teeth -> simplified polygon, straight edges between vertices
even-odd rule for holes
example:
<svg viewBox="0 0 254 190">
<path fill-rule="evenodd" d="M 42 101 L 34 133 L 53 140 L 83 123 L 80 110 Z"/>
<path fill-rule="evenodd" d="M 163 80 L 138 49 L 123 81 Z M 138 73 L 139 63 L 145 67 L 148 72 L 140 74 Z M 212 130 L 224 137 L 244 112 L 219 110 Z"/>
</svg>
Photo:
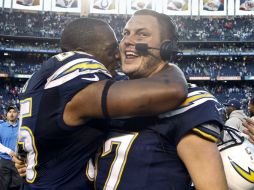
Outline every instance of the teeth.
<svg viewBox="0 0 254 190">
<path fill-rule="evenodd" d="M 126 52 L 126 56 L 138 56 L 136 53 L 132 52 Z"/>
</svg>

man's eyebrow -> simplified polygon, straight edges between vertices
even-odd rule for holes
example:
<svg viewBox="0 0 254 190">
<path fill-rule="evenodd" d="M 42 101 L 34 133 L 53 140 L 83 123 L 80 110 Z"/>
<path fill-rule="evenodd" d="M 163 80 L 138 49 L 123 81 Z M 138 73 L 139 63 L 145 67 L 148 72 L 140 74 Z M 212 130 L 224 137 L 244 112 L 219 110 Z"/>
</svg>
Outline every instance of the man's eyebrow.
<svg viewBox="0 0 254 190">
<path fill-rule="evenodd" d="M 139 28 L 135 31 L 138 32 L 145 30 L 145 31 L 149 29 L 142 27 L 144 28 Z"/>
<path fill-rule="evenodd" d="M 139 32 L 145 30 L 145 31 L 149 29 L 142 27 L 144 28 L 141 28 L 135 29 L 135 32 Z M 126 28 L 125 29 L 124 27 L 123 32 L 128 31 L 130 31 L 130 29 Z"/>
</svg>

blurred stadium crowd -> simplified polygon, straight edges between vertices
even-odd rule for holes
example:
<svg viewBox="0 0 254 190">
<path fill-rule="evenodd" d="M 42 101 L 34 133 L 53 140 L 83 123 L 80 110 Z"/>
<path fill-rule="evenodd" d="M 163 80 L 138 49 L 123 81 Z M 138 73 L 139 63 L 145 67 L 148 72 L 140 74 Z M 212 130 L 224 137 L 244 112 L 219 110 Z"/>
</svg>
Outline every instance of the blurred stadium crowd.
<svg viewBox="0 0 254 190">
<path fill-rule="evenodd" d="M 210 17 L 201 17 L 179 16 L 172 16 L 178 28 L 179 36 L 182 41 L 216 41 L 220 40 L 227 41 L 247 41 L 254 40 L 253 16 L 242 16 L 214 18 Z M 6 11 L 0 11 L 0 33 L 5 35 L 41 37 L 52 38 L 59 38 L 63 28 L 69 21 L 79 17 L 78 15 L 64 14 L 49 12 L 37 12 L 37 13 Z M 92 14 L 88 16 L 105 19 L 115 30 L 119 38 L 121 35 L 121 30 L 129 17 L 128 15 L 100 15 Z"/>
<path fill-rule="evenodd" d="M 229 99 L 236 98 L 242 102 L 246 110 L 247 102 L 252 96 L 253 85 L 245 78 L 254 76 L 253 49 L 254 51 L 254 37 L 253 16 L 229 17 L 219 17 L 214 18 L 210 17 L 199 17 L 175 16 L 173 17 L 178 27 L 180 44 L 180 48 L 183 52 L 183 58 L 177 63 L 191 82 L 200 84 L 206 88 L 216 96 L 221 102 L 225 102 Z M 50 12 L 38 12 L 34 13 L 17 11 L 0 10 L 0 50 L 1 54 L 0 65 L 0 115 L 5 114 L 4 111 L 8 105 L 19 104 L 18 96 L 22 86 L 30 75 L 40 68 L 41 64 L 49 57 L 60 51 L 59 44 L 59 38 L 62 30 L 67 23 L 80 16 L 76 15 Z M 122 33 L 122 29 L 130 16 L 124 15 L 101 15 L 93 14 L 88 17 L 94 17 L 103 19 L 111 25 L 115 31 L 118 39 L 121 39 Z M 223 76 L 238 77 L 237 82 L 231 79 L 227 79 L 218 81 L 217 78 Z M 196 80 L 191 77 L 202 77 Z M 209 80 L 205 79 L 209 76 Z"/>
</svg>

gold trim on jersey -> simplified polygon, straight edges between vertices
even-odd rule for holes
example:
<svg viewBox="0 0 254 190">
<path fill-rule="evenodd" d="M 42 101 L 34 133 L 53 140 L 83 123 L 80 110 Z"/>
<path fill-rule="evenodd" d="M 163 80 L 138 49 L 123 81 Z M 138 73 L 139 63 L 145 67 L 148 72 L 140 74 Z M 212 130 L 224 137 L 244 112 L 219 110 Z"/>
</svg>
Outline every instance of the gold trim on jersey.
<svg viewBox="0 0 254 190">
<path fill-rule="evenodd" d="M 185 103 L 182 103 L 180 107 L 185 107 L 191 104 L 197 100 L 204 98 L 213 98 L 214 96 L 213 95 L 209 93 L 204 93 L 206 94 L 195 95 L 191 97 L 189 97 L 183 102 Z"/>
<path fill-rule="evenodd" d="M 82 70 L 89 69 L 99 69 L 107 71 L 106 67 L 103 65 L 96 63 L 92 63 L 92 64 L 88 62 L 82 62 L 84 63 L 80 63 L 73 66 L 67 70 L 62 73 L 64 75 L 65 75 L 78 69 L 84 69 Z"/>
<path fill-rule="evenodd" d="M 206 133 L 205 132 L 200 130 L 201 129 L 195 128 L 193 128 L 192 131 L 194 131 L 194 132 L 199 134 L 207 139 L 211 140 L 212 141 L 217 143 L 219 140 L 219 139 L 210 134 Z"/>
<path fill-rule="evenodd" d="M 27 151 L 27 164 L 28 162 L 27 170 L 26 181 L 29 183 L 33 183 L 37 176 L 37 171 L 35 169 L 38 163 L 38 152 L 36 147 L 35 142 L 34 136 L 30 128 L 26 126 L 21 126 L 20 133 L 20 138 L 18 143 L 23 145 L 25 151 Z M 28 142 L 30 138 L 26 136 L 22 136 L 22 132 L 23 130 L 28 132 L 28 133 L 31 138 L 31 141 L 33 142 Z M 33 163 L 32 168 L 30 169 L 29 164 L 31 162 L 30 158 L 34 159 L 34 165 Z M 28 175 L 32 172 L 29 170 L 33 170 L 32 175 L 33 177 L 30 179 L 28 179 Z M 25 141 L 21 141 L 24 139 L 25 139 Z M 27 146 L 26 144 L 27 142 Z M 30 150 L 31 149 L 33 150 Z"/>
<path fill-rule="evenodd" d="M 170 117 L 183 113 L 191 109 L 204 103 L 208 101 L 213 101 L 217 103 L 218 103 L 217 99 L 211 94 L 206 91 L 202 90 L 197 90 L 199 91 L 190 92 L 188 95 L 187 99 L 176 109 L 172 111 L 167 112 L 159 115 L 159 118 L 163 118 Z"/>
<path fill-rule="evenodd" d="M 96 187 L 96 182 L 98 174 L 98 164 L 100 155 L 99 151 L 98 153 L 95 157 L 95 177 L 93 185 L 94 185 L 94 189 L 98 189 Z"/>
<path fill-rule="evenodd" d="M 22 118 L 31 117 L 32 115 L 32 98 L 30 97 L 31 98 L 27 98 L 25 99 L 20 101 L 20 113 Z"/>
<path fill-rule="evenodd" d="M 86 175 L 89 181 L 94 182 L 96 175 L 96 169 L 91 158 L 90 158 L 86 165 Z M 93 170 L 93 174 L 92 172 Z"/>
<path fill-rule="evenodd" d="M 128 156 L 129 151 L 134 141 L 138 135 L 140 133 L 128 133 L 121 136 L 114 137 L 107 140 L 106 143 L 109 142 L 110 142 L 110 147 L 108 151 L 105 151 L 104 147 L 106 146 L 104 144 L 103 149 L 103 154 L 100 156 L 103 157 L 109 154 L 112 150 L 113 145 L 117 145 L 115 158 L 114 159 L 110 167 L 109 173 L 103 188 L 103 190 L 116 190 L 120 182 Z M 122 162 L 118 163 L 116 162 L 121 159 L 119 159 L 119 152 L 120 146 L 126 144 L 127 142 L 127 147 L 122 150 L 121 155 L 124 155 L 124 158 Z M 131 135 L 131 137 L 130 139 L 126 139 L 123 137 L 129 136 Z M 113 169 L 115 173 L 116 174 L 112 175 L 113 171 Z M 120 164 L 120 166 L 119 167 L 115 167 L 118 165 L 117 164 Z M 113 179 L 117 177 L 117 181 Z M 129 140 L 128 142 L 126 141 Z M 117 168 L 117 172 L 116 170 Z M 119 172 L 118 170 L 119 168 Z"/>
<path fill-rule="evenodd" d="M 22 146 L 22 147 L 24 151 L 24 142 L 18 142 L 18 144 Z"/>
</svg>

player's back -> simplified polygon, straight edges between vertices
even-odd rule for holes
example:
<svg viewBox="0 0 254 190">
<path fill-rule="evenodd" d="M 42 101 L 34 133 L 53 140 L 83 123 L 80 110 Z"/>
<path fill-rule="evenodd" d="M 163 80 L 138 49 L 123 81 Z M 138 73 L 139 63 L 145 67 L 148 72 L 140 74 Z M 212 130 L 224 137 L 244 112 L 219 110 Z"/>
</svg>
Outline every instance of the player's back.
<svg viewBox="0 0 254 190">
<path fill-rule="evenodd" d="M 21 97 L 21 109 L 22 125 L 20 131 L 20 138 L 19 143 L 27 153 L 27 161 L 28 163 L 26 175 L 26 180 L 33 189 L 62 190 L 70 190 L 89 189 L 89 185 L 86 180 L 86 164 L 88 160 L 95 152 L 100 145 L 105 134 L 105 127 L 101 120 L 92 120 L 83 126 L 70 127 L 65 124 L 63 120 L 63 114 L 65 106 L 76 93 L 90 84 L 99 80 L 103 80 L 112 77 L 103 65 L 92 58 L 88 55 L 81 52 L 67 52 L 55 56 L 44 63 L 40 71 L 34 74 L 24 87 L 24 91 Z"/>
<path fill-rule="evenodd" d="M 96 190 L 106 190 L 114 189 L 125 190 L 138 190 L 142 189 L 151 190 L 157 189 L 170 190 L 181 190 L 190 189 L 191 179 L 185 166 L 177 154 L 177 145 L 183 136 L 198 126 L 197 130 L 210 134 L 214 132 L 215 137 L 219 132 L 209 131 L 206 129 L 200 129 L 202 123 L 215 123 L 220 125 L 220 116 L 216 107 L 218 103 L 216 99 L 209 93 L 199 88 L 189 88 L 189 92 L 188 97 L 184 103 L 177 109 L 161 115 L 159 117 L 139 118 L 134 118 L 123 121 L 117 121 L 115 125 L 117 129 L 126 128 L 133 132 L 126 132 L 118 130 L 111 131 L 103 147 L 102 153 L 98 161 L 98 174 L 96 180 Z"/>
</svg>

